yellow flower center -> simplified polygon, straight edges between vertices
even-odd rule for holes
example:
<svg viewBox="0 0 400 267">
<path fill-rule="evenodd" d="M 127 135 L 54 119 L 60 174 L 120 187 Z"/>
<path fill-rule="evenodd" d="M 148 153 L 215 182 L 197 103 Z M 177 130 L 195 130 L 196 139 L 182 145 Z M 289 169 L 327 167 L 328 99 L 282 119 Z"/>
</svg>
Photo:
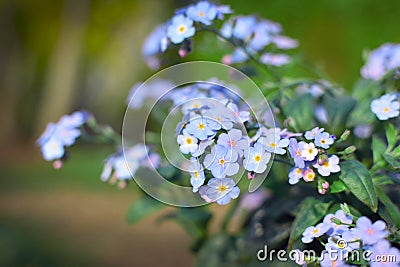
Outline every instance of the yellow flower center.
<svg viewBox="0 0 400 267">
<path fill-rule="evenodd" d="M 181 33 L 183 33 L 186 29 L 186 27 L 182 25 L 178 28 L 178 32 Z"/>
<path fill-rule="evenodd" d="M 206 129 L 205 128 L 205 124 L 201 123 L 199 125 L 198 123 L 198 128 L 202 130 Z"/>
<path fill-rule="evenodd" d="M 387 113 L 387 111 L 388 113 L 390 109 L 387 107 L 382 110 Z"/>
<path fill-rule="evenodd" d="M 188 137 L 186 139 L 186 143 L 188 144 L 192 144 L 192 138 Z"/>
<path fill-rule="evenodd" d="M 224 192 L 228 189 L 227 188 L 225 185 L 220 185 L 218 188 L 219 191 L 223 193 Z"/>
<path fill-rule="evenodd" d="M 199 175 L 198 171 L 196 171 L 194 172 L 194 176 L 196 179 L 200 176 Z"/>
<path fill-rule="evenodd" d="M 201 11 L 197 14 L 201 17 L 203 17 L 205 15 L 204 12 Z"/>
<path fill-rule="evenodd" d="M 319 142 L 321 142 L 321 144 L 325 144 L 326 142 L 327 141 L 323 139 Z"/>
<path fill-rule="evenodd" d="M 327 168 L 329 167 L 329 161 L 328 163 L 327 161 L 323 163 L 323 166 Z"/>
<path fill-rule="evenodd" d="M 195 108 L 199 108 L 200 106 L 200 104 L 198 103 L 196 103 L 192 106 Z"/>
<path fill-rule="evenodd" d="M 260 162 L 261 158 L 261 156 L 260 155 L 256 155 L 254 158 L 255 163 L 256 162 Z"/>
<path fill-rule="evenodd" d="M 297 168 L 296 172 L 297 174 L 301 174 L 302 173 L 302 169 L 298 168 Z"/>
<path fill-rule="evenodd" d="M 234 147 L 236 145 L 235 141 L 230 141 L 229 145 L 232 147 Z"/>
<path fill-rule="evenodd" d="M 220 166 L 221 165 L 225 164 L 225 160 L 224 159 L 220 159 L 219 162 Z"/>
<path fill-rule="evenodd" d="M 272 143 L 269 145 L 273 148 L 276 148 L 277 146 L 277 144 L 276 143 Z"/>
<path fill-rule="evenodd" d="M 314 229 L 313 232 L 313 234 L 316 234 L 320 231 L 318 229 Z"/>
<path fill-rule="evenodd" d="M 313 154 L 313 149 L 308 149 L 308 153 L 311 154 Z"/>
<path fill-rule="evenodd" d="M 370 228 L 367 230 L 367 233 L 371 235 L 375 233 L 374 229 Z"/>
</svg>

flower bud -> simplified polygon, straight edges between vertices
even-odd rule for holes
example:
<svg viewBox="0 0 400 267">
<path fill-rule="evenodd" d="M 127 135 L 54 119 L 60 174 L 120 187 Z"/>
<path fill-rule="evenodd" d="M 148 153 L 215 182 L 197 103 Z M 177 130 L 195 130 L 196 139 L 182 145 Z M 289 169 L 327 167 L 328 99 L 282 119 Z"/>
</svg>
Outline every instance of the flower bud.
<svg viewBox="0 0 400 267">
<path fill-rule="evenodd" d="M 63 166 L 63 162 L 61 160 L 57 160 L 53 162 L 53 168 L 57 170 L 58 170 Z"/>
</svg>

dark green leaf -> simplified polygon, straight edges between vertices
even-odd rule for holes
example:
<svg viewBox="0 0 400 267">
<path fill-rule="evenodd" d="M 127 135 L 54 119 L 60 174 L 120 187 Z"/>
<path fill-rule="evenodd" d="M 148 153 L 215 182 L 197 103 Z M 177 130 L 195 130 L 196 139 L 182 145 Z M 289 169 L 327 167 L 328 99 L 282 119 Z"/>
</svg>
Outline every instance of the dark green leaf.
<svg viewBox="0 0 400 267">
<path fill-rule="evenodd" d="M 346 125 L 348 119 L 351 112 L 354 108 L 356 104 L 356 100 L 349 96 L 342 95 L 332 96 L 329 94 L 325 94 L 323 98 L 323 104 L 327 111 L 328 118 L 329 124 L 336 134 L 341 133 Z"/>
<path fill-rule="evenodd" d="M 386 149 L 386 145 L 382 140 L 375 136 L 373 136 L 372 141 L 372 145 L 373 159 L 375 163 L 382 159 L 382 155 L 385 151 Z"/>
<path fill-rule="evenodd" d="M 383 157 L 386 161 L 386 162 L 390 164 L 392 168 L 396 170 L 399 169 L 400 169 L 400 161 L 395 159 L 392 155 L 385 153 L 384 152 Z"/>
<path fill-rule="evenodd" d="M 393 181 L 391 177 L 386 175 L 377 175 L 372 177 L 373 181 L 373 183 L 375 186 L 380 185 L 393 184 Z"/>
<path fill-rule="evenodd" d="M 128 209 L 126 217 L 127 222 L 131 224 L 136 222 L 152 213 L 157 211 L 164 207 L 165 207 L 165 205 L 157 200 L 154 199 L 146 195 L 144 195 L 144 196 L 134 201 L 134 202 Z"/>
<path fill-rule="evenodd" d="M 384 206 L 386 211 L 389 216 L 391 220 L 391 223 L 395 225 L 398 228 L 400 228 L 400 212 L 398 208 L 391 200 L 387 195 L 380 187 L 376 186 L 375 189 L 379 199 Z"/>
<path fill-rule="evenodd" d="M 293 128 L 299 131 L 304 131 L 309 129 L 312 124 L 313 116 L 313 97 L 309 94 L 303 94 L 292 100 L 287 100 L 287 103 L 283 107 L 283 111 L 286 117 L 291 117 L 292 119 L 291 123 Z"/>
<path fill-rule="evenodd" d="M 363 164 L 355 160 L 348 160 L 350 161 L 345 161 L 340 164 L 341 168 L 341 172 L 339 177 L 343 182 L 356 197 L 362 202 L 366 205 L 371 208 L 372 211 L 376 212 L 378 203 L 377 202 L 377 198 L 371 176 L 368 170 Z"/>
<path fill-rule="evenodd" d="M 291 233 L 290 234 L 288 246 L 288 250 L 291 250 L 295 241 L 299 239 L 302 234 L 307 227 L 314 225 L 320 221 L 326 214 L 331 204 L 330 202 L 326 203 L 320 199 L 310 198 L 305 199 L 301 204 L 301 208 L 296 217 L 292 225 Z"/>
</svg>

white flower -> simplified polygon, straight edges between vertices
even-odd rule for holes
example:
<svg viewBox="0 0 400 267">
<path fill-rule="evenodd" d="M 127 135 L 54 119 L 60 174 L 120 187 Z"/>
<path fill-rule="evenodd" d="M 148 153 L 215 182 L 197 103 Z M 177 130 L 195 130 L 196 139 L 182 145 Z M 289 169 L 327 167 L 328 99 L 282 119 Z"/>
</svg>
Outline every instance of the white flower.
<svg viewBox="0 0 400 267">
<path fill-rule="evenodd" d="M 182 135 L 180 135 L 177 137 L 177 141 L 180 146 L 180 151 L 185 154 L 192 153 L 194 153 L 198 148 L 198 143 L 197 145 L 198 139 L 193 136 L 192 136 L 189 134 L 184 130 Z"/>
<path fill-rule="evenodd" d="M 315 147 L 314 143 L 310 142 L 312 143 L 307 144 L 307 143 L 304 144 L 301 151 L 301 156 L 305 158 L 307 161 L 311 161 L 314 160 L 318 153 L 318 149 Z"/>
<path fill-rule="evenodd" d="M 315 164 L 314 167 L 317 168 L 319 174 L 323 176 L 328 176 L 332 173 L 336 173 L 340 171 L 339 160 L 339 159 L 336 155 L 332 155 L 329 159 L 322 164 Z"/>
</svg>

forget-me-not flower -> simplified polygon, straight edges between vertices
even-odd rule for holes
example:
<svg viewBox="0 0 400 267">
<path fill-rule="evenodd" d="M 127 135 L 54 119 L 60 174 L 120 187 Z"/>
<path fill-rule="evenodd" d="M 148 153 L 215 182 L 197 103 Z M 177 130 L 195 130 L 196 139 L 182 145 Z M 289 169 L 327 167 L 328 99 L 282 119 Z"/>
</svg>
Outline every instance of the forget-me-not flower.
<svg viewBox="0 0 400 267">
<path fill-rule="evenodd" d="M 220 205 L 225 205 L 229 203 L 231 199 L 236 199 L 240 193 L 240 189 L 236 186 L 235 182 L 230 178 L 220 177 L 222 178 L 213 178 L 209 180 L 208 185 L 207 183 L 208 188 L 206 192 L 207 197 L 213 201 L 215 201 Z"/>
<path fill-rule="evenodd" d="M 372 245 L 380 241 L 388 236 L 388 231 L 385 223 L 381 220 L 375 221 L 377 222 L 372 223 L 370 219 L 364 216 L 362 216 L 357 220 L 355 229 L 353 227 L 354 234 L 362 240 L 363 244 L 368 245 Z"/>
<path fill-rule="evenodd" d="M 328 176 L 332 173 L 336 173 L 340 171 L 339 160 L 339 159 L 336 155 L 332 155 L 325 161 L 321 164 L 314 164 L 314 167 L 317 168 L 319 174 L 323 176 Z"/>
<path fill-rule="evenodd" d="M 289 141 L 289 152 L 295 163 L 296 167 L 303 168 L 304 168 L 305 165 L 304 160 L 301 154 L 302 146 L 306 142 L 300 142 L 299 144 L 295 138 L 290 138 Z"/>
<path fill-rule="evenodd" d="M 286 149 L 283 149 L 288 146 L 290 141 L 287 139 L 281 139 L 279 134 L 274 133 L 270 133 L 265 137 L 261 137 L 259 140 L 260 143 L 264 145 L 267 151 L 273 153 L 283 155 L 286 153 Z"/>
<path fill-rule="evenodd" d="M 379 98 L 372 101 L 370 107 L 372 112 L 377 116 L 379 120 L 386 120 L 399 116 L 400 104 L 395 94 L 385 94 Z"/>
<path fill-rule="evenodd" d="M 193 26 L 193 20 L 190 19 L 181 14 L 180 14 L 173 17 L 170 24 L 167 28 L 167 37 L 169 37 L 172 43 L 177 44 L 181 43 L 182 42 L 187 38 L 192 37 L 195 33 L 195 29 Z"/>
<path fill-rule="evenodd" d="M 193 188 L 193 192 L 197 192 L 202 185 L 203 185 L 205 180 L 205 176 L 204 172 L 203 167 L 199 161 L 195 158 L 191 158 L 190 161 L 191 163 L 188 169 L 189 172 L 191 177 L 190 182 Z"/>
<path fill-rule="evenodd" d="M 303 233 L 302 242 L 305 243 L 310 243 L 312 242 L 314 238 L 322 236 L 324 234 L 329 230 L 329 226 L 323 223 L 319 223 L 319 224 L 315 226 L 311 226 L 305 229 L 305 230 Z"/>
<path fill-rule="evenodd" d="M 315 146 L 321 147 L 325 149 L 328 149 L 331 144 L 333 144 L 334 140 L 330 134 L 326 132 L 316 134 L 314 142 Z"/>
<path fill-rule="evenodd" d="M 253 145 L 255 146 L 249 148 L 245 153 L 245 157 L 243 161 L 243 165 L 246 170 L 251 171 L 257 173 L 262 173 L 266 170 L 268 162 L 269 162 L 271 158 L 271 154 L 266 151 L 264 145 L 261 145 L 263 144 L 257 142 Z"/>
<path fill-rule="evenodd" d="M 215 19 L 217 15 L 217 11 L 216 6 L 206 1 L 201 1 L 197 3 L 197 4 L 189 6 L 186 11 L 186 15 L 191 19 L 198 22 L 202 23 L 206 25 L 211 25 L 211 21 Z"/>
<path fill-rule="evenodd" d="M 312 140 L 316 138 L 314 137 L 318 134 L 323 132 L 324 130 L 324 128 L 323 128 L 316 127 L 309 131 L 306 131 L 305 136 L 305 138 L 308 140 Z"/>
<path fill-rule="evenodd" d="M 200 116 L 193 119 L 187 124 L 185 128 L 189 134 L 190 134 L 194 136 L 200 140 L 204 140 L 211 136 L 215 135 L 216 130 L 220 129 L 220 125 L 216 122 L 210 119 Z"/>
<path fill-rule="evenodd" d="M 232 151 L 221 145 L 216 144 L 212 149 L 210 154 L 206 155 L 203 163 L 206 168 L 210 170 L 214 177 L 221 178 L 227 176 L 231 176 L 237 173 L 239 169 L 239 164 L 235 161 L 237 161 L 238 157 L 237 153 L 233 153 Z"/>
<path fill-rule="evenodd" d="M 194 153 L 198 148 L 198 142 L 197 138 L 191 135 L 185 130 L 183 130 L 182 135 L 178 135 L 177 140 L 177 141 L 180 146 L 180 151 L 185 154 L 192 153 Z"/>
<path fill-rule="evenodd" d="M 249 144 L 249 141 L 247 136 L 243 136 L 242 131 L 238 129 L 232 129 L 227 133 L 222 133 L 218 138 L 217 144 L 219 144 L 225 147 L 230 151 L 233 153 L 236 153 L 240 158 L 243 154 L 243 151 L 248 148 Z"/>
</svg>

